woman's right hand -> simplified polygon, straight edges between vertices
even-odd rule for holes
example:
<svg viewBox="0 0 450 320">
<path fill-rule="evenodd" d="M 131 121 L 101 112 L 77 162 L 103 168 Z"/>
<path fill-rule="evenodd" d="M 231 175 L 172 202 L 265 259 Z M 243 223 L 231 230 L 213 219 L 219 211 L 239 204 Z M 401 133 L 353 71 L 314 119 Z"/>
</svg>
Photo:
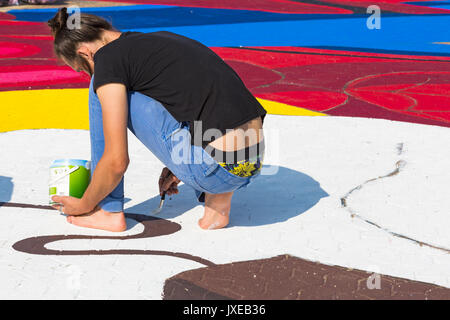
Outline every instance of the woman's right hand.
<svg viewBox="0 0 450 320">
<path fill-rule="evenodd" d="M 166 166 L 162 171 L 159 180 L 159 187 L 160 195 L 161 197 L 164 191 L 168 195 L 177 194 L 179 193 L 178 189 L 178 185 L 180 181 Z"/>
</svg>

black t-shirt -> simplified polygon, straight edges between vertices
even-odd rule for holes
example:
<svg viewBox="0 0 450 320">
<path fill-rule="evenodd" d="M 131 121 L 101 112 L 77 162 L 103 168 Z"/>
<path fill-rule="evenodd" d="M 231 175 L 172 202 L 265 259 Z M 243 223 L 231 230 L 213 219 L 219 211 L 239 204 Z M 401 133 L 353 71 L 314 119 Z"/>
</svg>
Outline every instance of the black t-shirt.
<svg viewBox="0 0 450 320">
<path fill-rule="evenodd" d="M 191 143 L 199 145 L 199 137 L 195 139 L 194 135 L 202 134 L 209 128 L 218 128 L 222 134 L 226 134 L 226 129 L 233 129 L 259 116 L 264 120 L 266 111 L 257 100 L 249 91 L 235 71 L 210 49 L 197 41 L 170 32 L 162 31 L 149 33 L 135 32 L 125 32 L 117 39 L 100 48 L 94 55 L 95 68 L 94 73 L 94 90 L 107 83 L 121 83 L 125 85 L 128 91 L 137 91 L 159 101 L 176 120 L 189 122 L 192 139 Z M 203 149 L 210 142 L 201 140 Z M 201 125 L 197 122 L 194 129 L 194 121 L 200 121 Z"/>
</svg>

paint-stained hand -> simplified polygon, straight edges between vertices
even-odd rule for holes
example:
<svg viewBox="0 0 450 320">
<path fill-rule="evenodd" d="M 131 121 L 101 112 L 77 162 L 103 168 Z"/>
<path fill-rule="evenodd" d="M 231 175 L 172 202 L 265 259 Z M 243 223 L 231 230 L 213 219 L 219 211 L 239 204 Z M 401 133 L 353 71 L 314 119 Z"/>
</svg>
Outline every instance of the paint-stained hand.
<svg viewBox="0 0 450 320">
<path fill-rule="evenodd" d="M 85 207 L 81 199 L 75 197 L 67 196 L 53 196 L 51 197 L 52 201 L 54 201 L 58 203 L 51 206 L 65 214 L 70 215 L 82 215 L 90 212 L 91 210 Z"/>
<path fill-rule="evenodd" d="M 164 191 L 168 195 L 177 194 L 179 193 L 178 189 L 178 185 L 181 181 L 166 167 L 162 170 L 162 172 L 159 179 L 159 189 L 161 197 Z"/>
</svg>

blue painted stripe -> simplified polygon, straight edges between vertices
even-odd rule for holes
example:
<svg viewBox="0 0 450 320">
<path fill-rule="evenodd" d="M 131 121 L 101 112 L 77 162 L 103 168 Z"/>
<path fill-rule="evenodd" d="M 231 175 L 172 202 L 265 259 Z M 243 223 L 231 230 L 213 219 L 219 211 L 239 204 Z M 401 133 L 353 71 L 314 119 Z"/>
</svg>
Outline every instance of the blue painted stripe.
<svg viewBox="0 0 450 320">
<path fill-rule="evenodd" d="M 368 30 L 365 18 L 330 20 L 287 21 L 279 22 L 248 23 L 220 25 L 171 27 L 161 28 L 130 28 L 122 31 L 132 31 L 151 32 L 165 30 L 181 34 L 199 41 L 208 46 L 315 46 L 355 47 L 362 48 L 369 50 L 378 50 L 422 52 L 424 54 L 436 54 L 448 55 L 450 51 L 450 46 L 434 44 L 432 42 L 446 42 L 450 37 L 448 27 L 450 23 L 450 15 L 426 15 L 420 16 L 382 17 L 380 30 Z"/>
<path fill-rule="evenodd" d="M 82 8 L 81 13 L 90 13 L 98 15 L 112 22 L 115 27 L 119 29 L 126 29 L 133 28 L 137 26 L 141 28 L 164 27 L 179 26 L 240 23 L 253 22 L 278 21 L 321 19 L 325 17 L 328 19 L 341 19 L 349 15 L 331 15 L 287 14 L 255 11 L 249 10 L 216 9 L 204 8 L 178 7 L 165 7 L 157 9 L 154 8 L 149 10 L 147 6 L 132 6 L 125 10 L 121 10 L 122 7 L 92 8 Z M 45 22 L 52 18 L 57 11 L 57 7 L 53 9 L 13 10 L 9 12 L 15 15 L 17 20 L 35 22 Z"/>
<path fill-rule="evenodd" d="M 369 15 L 311 15 L 283 14 L 253 11 L 179 7 L 159 8 L 148 9 L 148 5 L 138 5 L 135 9 L 123 10 L 119 7 L 109 8 L 95 8 L 95 12 L 88 8 L 82 8 L 83 12 L 98 14 L 112 22 L 115 27 L 123 31 L 133 31 L 150 32 L 164 30 L 175 32 L 197 40 L 208 46 L 285 46 L 361 48 L 368 51 L 383 50 L 387 52 L 409 52 L 438 55 L 449 55 L 450 45 L 433 44 L 433 42 L 448 42 L 450 38 L 450 15 L 425 15 L 381 14 L 381 30 L 368 30 L 366 23 Z M 42 12 L 37 10 L 23 10 L 15 14 L 18 20 L 33 21 L 48 21 L 57 10 Z"/>
</svg>

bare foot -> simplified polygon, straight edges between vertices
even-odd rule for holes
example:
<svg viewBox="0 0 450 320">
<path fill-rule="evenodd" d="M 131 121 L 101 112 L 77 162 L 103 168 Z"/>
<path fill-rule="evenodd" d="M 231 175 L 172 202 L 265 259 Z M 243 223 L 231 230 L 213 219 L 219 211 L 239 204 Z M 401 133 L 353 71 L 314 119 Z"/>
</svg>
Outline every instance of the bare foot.
<svg viewBox="0 0 450 320">
<path fill-rule="evenodd" d="M 228 225 L 229 221 L 229 216 L 231 205 L 231 199 L 234 192 L 227 192 L 229 193 L 215 194 L 211 194 L 205 193 L 205 209 L 203 218 L 198 221 L 199 226 L 203 229 L 207 230 L 218 229 L 222 228 Z"/>
<path fill-rule="evenodd" d="M 104 210 L 97 206 L 93 211 L 87 214 L 78 216 L 68 216 L 67 221 L 72 224 L 82 227 L 98 229 L 110 231 L 115 232 L 121 232 L 127 229 L 125 217 L 123 212 L 116 212 L 112 213 Z"/>
</svg>

